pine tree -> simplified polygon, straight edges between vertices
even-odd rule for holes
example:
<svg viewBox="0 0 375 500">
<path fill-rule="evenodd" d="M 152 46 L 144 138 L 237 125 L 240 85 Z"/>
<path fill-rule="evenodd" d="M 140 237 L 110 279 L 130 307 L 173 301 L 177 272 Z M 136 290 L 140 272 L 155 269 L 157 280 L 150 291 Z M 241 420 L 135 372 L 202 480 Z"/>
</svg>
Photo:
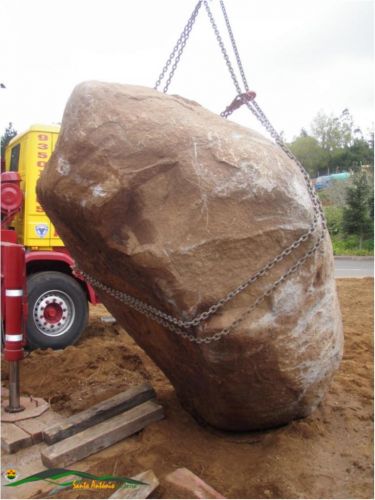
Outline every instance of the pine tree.
<svg viewBox="0 0 375 500">
<path fill-rule="evenodd" d="M 343 219 L 343 228 L 345 233 L 349 235 L 353 234 L 358 236 L 360 249 L 362 249 L 363 241 L 365 237 L 369 237 L 373 232 L 373 223 L 370 210 L 373 205 L 373 192 L 369 181 L 365 172 L 359 172 L 353 176 L 353 182 L 351 186 L 348 186 L 346 194 L 346 207 L 344 208 Z"/>
</svg>

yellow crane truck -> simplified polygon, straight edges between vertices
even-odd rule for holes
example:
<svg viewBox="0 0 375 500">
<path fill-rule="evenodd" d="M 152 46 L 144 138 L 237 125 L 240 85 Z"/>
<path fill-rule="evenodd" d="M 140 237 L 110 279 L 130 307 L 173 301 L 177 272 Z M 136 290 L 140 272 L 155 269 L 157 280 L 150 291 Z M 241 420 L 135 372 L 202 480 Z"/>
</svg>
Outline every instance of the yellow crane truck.
<svg viewBox="0 0 375 500">
<path fill-rule="evenodd" d="M 23 201 L 19 205 L 11 222 L 17 237 L 17 242 L 23 245 L 25 249 L 28 312 L 27 317 L 27 343 L 30 348 L 63 348 L 77 341 L 87 323 L 88 317 L 88 302 L 95 304 L 97 300 L 93 288 L 73 273 L 74 262 L 51 222 L 38 202 L 36 195 L 36 183 L 54 148 L 58 137 L 60 126 L 37 124 L 12 139 L 5 149 L 5 176 L 9 177 L 11 172 L 18 176 L 20 189 L 23 194 Z"/>
</svg>

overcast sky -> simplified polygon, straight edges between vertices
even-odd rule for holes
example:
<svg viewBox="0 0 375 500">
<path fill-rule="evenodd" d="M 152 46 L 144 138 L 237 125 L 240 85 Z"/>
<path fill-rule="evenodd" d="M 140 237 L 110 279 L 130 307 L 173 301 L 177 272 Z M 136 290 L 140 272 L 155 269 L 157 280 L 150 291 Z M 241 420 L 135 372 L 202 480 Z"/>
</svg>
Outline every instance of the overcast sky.
<svg viewBox="0 0 375 500">
<path fill-rule="evenodd" d="M 34 123 L 57 123 L 61 121 L 65 104 L 74 86 L 81 81 L 93 79 L 149 86 L 153 85 L 196 3 L 190 0 L 0 0 L 1 11 L 0 42 L 0 82 L 6 84 L 6 89 L 0 89 L 0 133 L 11 120 L 19 133 Z M 308 129 L 312 120 L 319 110 L 337 115 L 347 107 L 364 132 L 373 126 L 373 111 L 374 5 L 372 0 L 224 0 L 250 86 L 257 94 L 257 101 L 278 131 L 283 131 L 289 141 L 304 127 Z M 202 7 L 169 91 L 195 100 L 215 112 L 221 112 L 236 94 L 205 12 Z M 248 110 L 244 109 L 233 115 L 233 119 L 249 127 L 259 129 Z M 223 34 L 225 33 L 218 0 L 209 0 Z"/>
</svg>

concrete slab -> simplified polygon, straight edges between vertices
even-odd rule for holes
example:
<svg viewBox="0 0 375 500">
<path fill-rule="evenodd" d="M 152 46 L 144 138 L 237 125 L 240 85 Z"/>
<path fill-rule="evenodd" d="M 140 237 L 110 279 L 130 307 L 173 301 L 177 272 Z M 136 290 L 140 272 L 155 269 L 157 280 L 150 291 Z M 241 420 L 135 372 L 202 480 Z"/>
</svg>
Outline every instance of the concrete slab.
<svg viewBox="0 0 375 500">
<path fill-rule="evenodd" d="M 20 404 L 25 408 L 23 411 L 15 413 L 9 413 L 5 411 L 5 407 L 8 406 L 9 402 L 6 398 L 2 400 L 1 407 L 1 422 L 14 422 L 28 418 L 33 418 L 40 415 L 49 409 L 49 405 L 46 401 L 41 398 L 39 398 L 20 396 Z"/>
<path fill-rule="evenodd" d="M 66 419 L 60 415 L 50 409 L 49 409 L 44 413 L 34 418 L 29 418 L 25 420 L 21 420 L 13 423 L 18 427 L 29 434 L 32 438 L 33 445 L 43 440 L 43 431 L 48 427 L 56 425 L 63 424 Z"/>
<path fill-rule="evenodd" d="M 165 480 L 173 485 L 181 494 L 179 498 L 202 499 L 222 499 L 226 498 L 209 485 L 187 468 L 179 468 L 165 477 Z"/>
<path fill-rule="evenodd" d="M 11 454 L 16 452 L 22 448 L 28 447 L 32 445 L 32 438 L 29 434 L 12 423 L 3 423 L 1 427 L 1 449 L 7 453 Z"/>
<path fill-rule="evenodd" d="M 30 475 L 43 471 L 45 468 L 41 461 L 40 454 L 47 446 L 44 442 L 21 450 L 14 454 L 2 453 L 1 469 L 4 473 L 7 469 L 11 468 L 15 470 L 17 475 L 15 479 L 21 479 Z M 51 489 L 51 485 L 44 481 L 40 481 L 26 484 L 12 488 L 5 486 L 11 482 L 6 480 L 4 474 L 1 474 L 1 499 L 26 499 L 31 497 L 38 493 L 42 494 L 46 493 Z"/>
</svg>

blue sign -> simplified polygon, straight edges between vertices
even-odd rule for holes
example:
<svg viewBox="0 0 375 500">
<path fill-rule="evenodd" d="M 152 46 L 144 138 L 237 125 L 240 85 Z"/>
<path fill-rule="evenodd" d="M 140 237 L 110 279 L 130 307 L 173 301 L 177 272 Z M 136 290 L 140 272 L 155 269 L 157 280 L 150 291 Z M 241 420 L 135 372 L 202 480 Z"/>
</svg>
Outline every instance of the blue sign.
<svg viewBox="0 0 375 500">
<path fill-rule="evenodd" d="M 47 236 L 49 228 L 47 224 L 38 224 L 36 225 L 35 226 L 35 231 L 38 237 L 40 238 L 44 238 Z"/>
</svg>

